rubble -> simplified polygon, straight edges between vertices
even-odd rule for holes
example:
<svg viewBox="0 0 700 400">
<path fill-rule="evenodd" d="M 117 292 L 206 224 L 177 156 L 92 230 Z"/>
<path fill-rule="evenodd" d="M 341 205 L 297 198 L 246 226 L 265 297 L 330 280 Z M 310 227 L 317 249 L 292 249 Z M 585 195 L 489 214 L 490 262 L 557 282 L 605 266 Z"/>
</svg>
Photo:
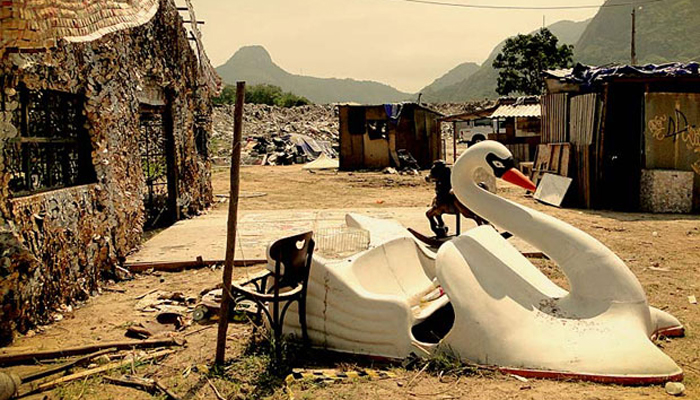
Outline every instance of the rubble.
<svg viewBox="0 0 700 400">
<path fill-rule="evenodd" d="M 295 163 L 304 163 L 314 160 L 322 153 L 332 158 L 338 158 L 338 119 L 337 108 L 332 105 L 313 105 L 287 108 L 267 105 L 246 104 L 244 114 L 242 162 L 249 165 L 287 165 Z M 214 163 L 227 164 L 230 160 L 230 145 L 233 133 L 233 106 L 216 106 L 213 113 L 212 159 Z"/>
<path fill-rule="evenodd" d="M 339 151 L 339 113 L 337 105 L 311 105 L 287 108 L 283 107 L 254 104 L 245 104 L 244 116 L 242 162 L 247 165 L 284 165 L 305 163 L 314 160 L 322 153 L 331 158 L 337 158 Z M 228 106 L 215 106 L 213 112 L 212 162 L 226 166 L 230 161 L 230 149 L 233 132 L 233 105 Z M 488 100 L 482 102 L 431 104 L 427 106 L 446 115 L 450 115 L 473 111 L 492 105 Z M 442 129 L 444 135 L 451 137 L 452 131 L 452 124 L 443 124 Z M 414 167 L 401 165 L 401 170 L 410 172 Z M 324 148 L 320 152 L 318 147 Z"/>
</svg>

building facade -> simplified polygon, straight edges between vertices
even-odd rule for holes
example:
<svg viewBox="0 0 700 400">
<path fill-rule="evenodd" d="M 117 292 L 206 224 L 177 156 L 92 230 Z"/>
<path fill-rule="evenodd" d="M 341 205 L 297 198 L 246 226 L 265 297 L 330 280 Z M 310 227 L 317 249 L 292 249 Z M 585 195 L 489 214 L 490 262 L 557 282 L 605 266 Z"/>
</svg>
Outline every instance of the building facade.
<svg viewBox="0 0 700 400">
<path fill-rule="evenodd" d="M 10 342 L 14 331 L 24 332 L 35 325 L 49 322 L 56 307 L 87 298 L 97 288 L 99 280 L 113 271 L 140 242 L 144 228 L 171 222 L 185 215 L 199 212 L 211 203 L 210 166 L 207 149 L 212 107 L 210 98 L 219 85 L 203 52 L 190 44 L 190 38 L 200 46 L 199 33 L 187 30 L 173 0 L 93 1 L 86 7 L 83 1 L 45 2 L 30 0 L 3 5 L 0 50 L 0 248 L 0 344 Z"/>
</svg>

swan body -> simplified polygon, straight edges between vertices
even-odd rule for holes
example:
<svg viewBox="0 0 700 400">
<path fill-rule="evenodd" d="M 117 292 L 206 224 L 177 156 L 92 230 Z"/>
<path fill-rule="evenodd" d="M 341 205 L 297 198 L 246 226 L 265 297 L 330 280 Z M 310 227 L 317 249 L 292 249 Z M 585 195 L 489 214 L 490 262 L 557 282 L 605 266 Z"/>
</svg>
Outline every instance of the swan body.
<svg viewBox="0 0 700 400">
<path fill-rule="evenodd" d="M 489 225 L 475 228 L 442 246 L 436 254 L 415 241 L 405 228 L 396 222 L 355 215 L 346 216 L 346 225 L 370 230 L 370 249 L 339 260 L 329 260 L 315 253 L 310 274 L 307 301 L 307 326 L 312 345 L 334 351 L 399 359 L 412 354 L 425 355 L 442 351 L 453 352 L 467 362 L 498 366 L 503 370 L 531 377 L 574 378 L 594 381 L 635 384 L 655 383 L 682 379 L 682 370 L 649 339 L 656 334 L 682 334 L 684 328 L 673 316 L 649 306 L 640 283 L 620 258 L 591 236 L 559 220 L 501 198 L 480 188 L 473 175 L 480 167 L 502 178 L 528 187 L 533 184 L 521 175 L 512 175 L 512 155 L 498 142 L 484 141 L 468 149 L 453 166 L 452 185 L 459 200 L 479 215 L 537 247 L 558 264 L 568 279 L 571 290 L 567 291 L 553 283 Z M 285 333 L 300 334 L 296 304 L 292 304 L 284 324 Z M 445 291 L 443 296 L 434 297 L 438 284 Z"/>
<path fill-rule="evenodd" d="M 478 168 L 492 169 L 486 161 L 490 157 L 500 165 L 512 156 L 504 146 L 494 141 L 486 141 L 472 147 L 460 157 L 453 169 L 453 186 L 457 197 L 475 212 L 536 247 L 557 263 L 568 279 L 571 290 L 567 292 L 553 283 L 489 226 L 473 229 L 443 246 L 438 253 L 436 263 L 437 275 L 457 312 L 454 327 L 441 343 L 466 359 L 479 363 L 494 364 L 534 376 L 569 376 L 593 380 L 617 382 L 659 382 L 682 379 L 682 370 L 651 341 L 650 337 L 660 329 L 682 329 L 681 324 L 670 315 L 649 307 L 642 286 L 622 260 L 601 243 L 586 233 L 550 216 L 499 197 L 480 188 L 472 177 Z"/>
</svg>

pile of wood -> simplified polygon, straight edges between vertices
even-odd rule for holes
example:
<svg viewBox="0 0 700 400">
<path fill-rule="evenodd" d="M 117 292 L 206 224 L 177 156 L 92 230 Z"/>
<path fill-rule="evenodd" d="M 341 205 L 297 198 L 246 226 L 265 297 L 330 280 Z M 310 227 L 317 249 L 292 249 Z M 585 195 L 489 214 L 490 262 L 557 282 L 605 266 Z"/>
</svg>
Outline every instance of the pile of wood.
<svg viewBox="0 0 700 400">
<path fill-rule="evenodd" d="M 49 360 L 66 359 L 63 363 L 52 367 L 37 367 L 33 373 L 18 375 L 8 368 L 0 371 L 0 400 L 8 400 L 44 392 L 74 381 L 110 372 L 121 368 L 130 367 L 135 373 L 135 365 L 151 360 L 156 361 L 176 352 L 172 347 L 178 347 L 185 344 L 174 339 L 156 340 L 117 342 L 60 349 L 28 352 L 16 352 L 8 351 L 0 352 L 0 364 L 4 367 L 32 364 Z M 161 391 L 167 398 L 178 399 L 173 393 L 156 381 L 149 381 L 141 379 L 124 379 L 111 377 L 105 381 L 122 385 L 132 383 L 128 386 L 154 392 Z M 58 377 L 53 377 L 61 373 L 65 375 Z M 152 349 L 147 351 L 136 349 Z"/>
</svg>

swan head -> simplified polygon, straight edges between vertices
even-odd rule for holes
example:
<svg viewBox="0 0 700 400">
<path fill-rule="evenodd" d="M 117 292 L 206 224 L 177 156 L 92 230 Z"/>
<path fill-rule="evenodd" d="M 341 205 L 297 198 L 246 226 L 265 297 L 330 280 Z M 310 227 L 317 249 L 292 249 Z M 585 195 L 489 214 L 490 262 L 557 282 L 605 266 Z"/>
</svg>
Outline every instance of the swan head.
<svg viewBox="0 0 700 400">
<path fill-rule="evenodd" d="M 453 168 L 453 173 L 461 180 L 465 179 L 473 181 L 475 172 L 478 168 L 482 168 L 494 176 L 533 192 L 537 189 L 534 183 L 515 167 L 515 162 L 512 154 L 504 145 L 499 142 L 490 140 L 486 140 L 478 143 L 468 148 L 458 159 Z M 453 186 L 457 183 L 453 178 Z"/>
</svg>

